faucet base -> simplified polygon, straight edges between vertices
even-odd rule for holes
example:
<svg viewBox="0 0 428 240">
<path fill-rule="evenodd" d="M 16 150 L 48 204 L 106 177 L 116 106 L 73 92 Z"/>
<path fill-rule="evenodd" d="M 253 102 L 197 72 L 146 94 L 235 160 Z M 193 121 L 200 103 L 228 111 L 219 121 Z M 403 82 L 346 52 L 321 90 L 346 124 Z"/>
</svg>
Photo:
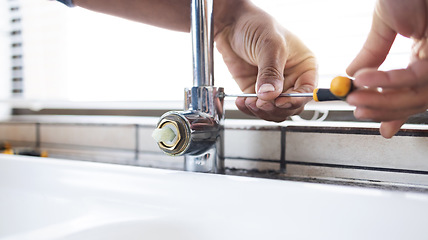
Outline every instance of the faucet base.
<svg viewBox="0 0 428 240">
<path fill-rule="evenodd" d="M 212 173 L 222 174 L 225 172 L 224 163 L 224 157 L 223 152 L 219 150 L 218 146 L 213 146 L 212 148 L 199 155 L 184 155 L 184 167 L 185 171 L 197 172 Z M 222 144 L 222 140 L 219 139 L 219 144 Z"/>
</svg>

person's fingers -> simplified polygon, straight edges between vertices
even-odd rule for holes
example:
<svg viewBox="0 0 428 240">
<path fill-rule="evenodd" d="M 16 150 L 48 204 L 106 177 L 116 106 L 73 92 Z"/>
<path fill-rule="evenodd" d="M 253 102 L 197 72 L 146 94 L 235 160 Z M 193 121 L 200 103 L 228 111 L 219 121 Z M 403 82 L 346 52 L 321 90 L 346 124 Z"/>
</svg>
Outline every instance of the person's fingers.
<svg viewBox="0 0 428 240">
<path fill-rule="evenodd" d="M 353 76 L 358 70 L 365 68 L 378 68 L 382 64 L 386 57 L 394 41 L 396 36 L 396 32 L 386 25 L 383 21 L 378 15 L 379 14 L 374 14 L 372 26 L 366 41 L 363 46 L 360 52 L 348 67 L 346 71 L 349 76 Z"/>
<path fill-rule="evenodd" d="M 285 109 L 274 107 L 270 108 L 272 109 L 267 110 L 257 107 L 256 102 L 256 98 L 253 98 L 249 97 L 245 99 L 245 103 L 246 111 L 250 111 L 250 115 L 253 115 L 257 117 L 268 121 L 281 122 L 287 119 L 289 116 L 301 113 L 303 110 L 303 106 L 299 108 L 295 109 Z"/>
<path fill-rule="evenodd" d="M 305 72 L 297 78 L 293 87 L 285 91 L 287 93 L 312 93 L 317 83 L 317 75 L 315 59 L 311 59 L 307 61 L 309 61 L 311 66 L 307 69 L 312 69 Z M 275 106 L 279 108 L 296 109 L 301 107 L 311 100 L 311 98 L 291 97 L 280 97 L 275 100 Z"/>
<path fill-rule="evenodd" d="M 255 116 L 254 115 L 248 108 L 245 104 L 245 102 L 246 98 L 242 97 L 238 97 L 235 101 L 235 103 L 238 109 L 244 113 L 251 116 Z"/>
<path fill-rule="evenodd" d="M 257 99 L 252 97 L 247 97 L 249 98 L 245 98 L 245 105 L 247 109 L 251 114 L 262 119 L 269 120 L 271 119 L 266 118 L 266 115 L 264 111 L 257 107 L 256 103 Z"/>
<path fill-rule="evenodd" d="M 381 135 L 385 138 L 391 138 L 399 131 L 401 127 L 407 120 L 407 118 L 405 119 L 403 119 L 386 122 L 382 122 L 380 127 L 380 131 Z"/>
<path fill-rule="evenodd" d="M 375 69 L 365 69 L 358 71 L 355 75 L 354 85 L 357 87 L 377 87 L 388 88 L 411 87 L 415 87 L 428 84 L 428 60 L 418 60 L 408 65 L 408 67 L 404 69 L 398 69 L 387 71 L 378 71 Z"/>
<path fill-rule="evenodd" d="M 286 120 L 288 116 L 289 116 L 301 113 L 303 110 L 304 104 L 311 100 L 310 98 L 300 98 L 280 97 L 275 99 L 275 103 L 256 98 L 245 98 L 237 99 L 236 103 L 239 109 L 247 114 L 256 116 L 263 119 L 271 121 L 280 122 Z M 294 88 L 290 88 L 288 92 L 312 92 L 315 86 L 316 82 L 316 70 L 309 70 L 303 74 L 297 79 L 296 84 Z M 277 106 L 276 103 L 280 102 L 285 100 L 288 105 L 281 105 Z"/>
<path fill-rule="evenodd" d="M 295 84 L 288 89 L 284 89 L 284 93 L 311 93 L 315 87 L 317 80 L 317 73 L 315 68 L 315 64 L 310 64 L 312 65 L 306 69 L 312 69 L 306 71 L 295 80 L 291 75 L 290 78 L 285 77 L 285 82 L 292 82 Z M 256 103 L 257 107 L 261 108 L 266 111 L 271 111 L 272 109 L 279 108 L 294 110 L 302 107 L 311 100 L 311 98 L 299 97 L 277 97 L 274 102 L 270 101 L 265 101 L 259 98 Z M 316 62 L 312 58 L 311 62 Z"/>
<path fill-rule="evenodd" d="M 257 82 L 256 86 L 258 98 L 265 101 L 271 101 L 275 99 L 283 90 L 284 78 L 284 69 L 287 59 L 287 55 L 285 39 L 281 37 L 277 36 L 261 41 L 263 45 L 258 46 L 258 50 L 259 48 L 257 59 L 258 63 L 258 71 Z"/>
<path fill-rule="evenodd" d="M 377 109 L 361 107 L 357 107 L 354 111 L 354 116 L 358 119 L 365 120 L 378 121 L 376 122 L 385 121 L 391 121 L 399 119 L 403 119 L 418 113 L 424 112 L 427 110 L 423 108 L 417 109 L 416 108 L 412 109 L 397 111 L 393 110 L 389 110 Z"/>
<path fill-rule="evenodd" d="M 270 101 L 266 101 L 261 99 L 257 99 L 256 104 L 257 107 L 265 111 L 271 111 L 276 108 L 275 107 L 275 106 L 272 100 Z"/>
<path fill-rule="evenodd" d="M 380 109 L 388 111 L 390 110 L 397 111 L 402 111 L 414 109 L 422 109 L 428 107 L 428 86 L 425 87 L 417 88 L 388 89 L 381 92 L 374 90 L 357 90 L 350 94 L 347 98 L 347 102 L 351 105 L 358 107 L 362 107 L 374 109 Z"/>
<path fill-rule="evenodd" d="M 266 111 L 259 109 L 255 111 L 254 110 L 254 115 L 259 118 L 269 121 L 278 122 L 282 122 L 286 120 L 290 116 L 298 114 L 302 112 L 303 111 L 303 107 L 302 107 L 298 109 L 294 109 L 288 110 L 290 109 L 284 109 L 274 108 L 274 109 L 270 111 Z"/>
<path fill-rule="evenodd" d="M 419 60 L 426 59 L 428 59 L 428 36 L 425 37 L 421 39 L 413 39 L 414 43 L 412 47 L 412 62 Z"/>
</svg>

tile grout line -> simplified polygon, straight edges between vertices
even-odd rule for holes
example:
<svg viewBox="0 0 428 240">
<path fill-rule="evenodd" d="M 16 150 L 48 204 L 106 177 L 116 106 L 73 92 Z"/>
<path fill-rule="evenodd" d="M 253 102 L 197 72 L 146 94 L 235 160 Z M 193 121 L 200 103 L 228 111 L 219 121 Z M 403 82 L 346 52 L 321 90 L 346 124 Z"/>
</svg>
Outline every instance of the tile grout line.
<svg viewBox="0 0 428 240">
<path fill-rule="evenodd" d="M 347 135 L 345 134 L 360 135 L 367 135 L 380 136 L 378 128 L 369 128 L 347 127 L 323 127 L 315 126 L 317 127 L 307 126 L 289 126 L 287 132 L 314 133 L 338 134 Z M 395 136 L 419 137 L 428 137 L 428 130 L 408 129 L 401 129 Z"/>
<path fill-rule="evenodd" d="M 140 128 L 139 124 L 135 124 L 135 161 L 138 161 L 139 149 L 139 128 Z"/>
<path fill-rule="evenodd" d="M 393 173 L 404 173 L 413 174 L 424 175 L 428 175 L 428 171 L 421 170 L 405 169 L 395 168 L 379 167 L 375 167 L 356 165 L 333 164 L 329 163 L 318 163 L 310 162 L 292 161 L 288 161 L 288 164 L 307 166 L 324 167 L 332 168 L 345 169 L 363 170 L 372 171 L 388 172 Z"/>
<path fill-rule="evenodd" d="M 286 139 L 286 127 L 281 127 L 280 142 L 281 146 L 280 159 L 280 172 L 285 173 L 286 171 L 286 161 L 285 157 Z"/>
<path fill-rule="evenodd" d="M 40 123 L 38 121 L 36 124 L 35 122 L 36 130 L 35 128 L 36 132 L 36 144 L 35 142 L 36 146 L 35 147 L 37 148 L 35 149 L 40 149 L 41 145 L 40 127 Z"/>
<path fill-rule="evenodd" d="M 275 163 L 279 163 L 281 162 L 277 160 L 267 159 L 256 158 L 240 157 L 233 157 L 225 156 L 225 159 L 232 160 L 240 160 L 252 162 L 262 162 Z"/>
</svg>

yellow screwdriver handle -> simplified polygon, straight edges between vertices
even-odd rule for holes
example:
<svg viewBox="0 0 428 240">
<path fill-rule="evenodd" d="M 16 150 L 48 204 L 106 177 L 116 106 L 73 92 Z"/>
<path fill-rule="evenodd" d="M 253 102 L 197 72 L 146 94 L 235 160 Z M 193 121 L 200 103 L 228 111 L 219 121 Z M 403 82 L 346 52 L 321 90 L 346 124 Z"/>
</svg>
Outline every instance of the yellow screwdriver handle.
<svg viewBox="0 0 428 240">
<path fill-rule="evenodd" d="M 326 101 L 345 100 L 349 93 L 353 91 L 355 88 L 352 82 L 352 80 L 346 77 L 339 76 L 334 78 L 331 83 L 330 89 L 326 89 L 324 88 L 320 89 L 318 88 L 314 89 L 313 94 L 313 99 L 318 102 L 322 101 Z"/>
<path fill-rule="evenodd" d="M 343 99 L 339 98 L 330 92 L 330 89 L 324 88 L 315 88 L 313 92 L 313 97 L 314 101 L 319 102 L 328 101 L 332 101 L 341 100 Z"/>
<path fill-rule="evenodd" d="M 349 93 L 350 93 L 354 90 L 354 86 L 351 79 L 347 77 L 339 76 L 337 77 L 335 77 L 331 82 L 330 89 L 331 93 L 341 99 L 345 99 Z"/>
</svg>

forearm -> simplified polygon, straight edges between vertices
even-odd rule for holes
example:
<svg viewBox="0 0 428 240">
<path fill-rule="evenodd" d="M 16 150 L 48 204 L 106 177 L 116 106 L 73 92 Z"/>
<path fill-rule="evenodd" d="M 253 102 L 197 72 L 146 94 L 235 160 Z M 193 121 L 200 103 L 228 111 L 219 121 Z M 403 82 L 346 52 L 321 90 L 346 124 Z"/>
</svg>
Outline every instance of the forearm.
<svg viewBox="0 0 428 240">
<path fill-rule="evenodd" d="M 81 7 L 94 11 L 108 14 L 151 25 L 178 31 L 188 32 L 190 29 L 190 12 L 191 0 L 124 0 L 120 1 L 116 0 L 74 0 L 74 4 Z M 234 16 L 236 12 L 240 11 L 242 4 L 249 2 L 246 0 L 214 0 L 214 15 L 215 33 L 234 20 Z"/>
<path fill-rule="evenodd" d="M 108 14 L 160 27 L 178 31 L 189 31 L 190 21 L 190 0 L 124 0 L 120 1 L 116 0 L 74 0 L 74 4 L 81 7 L 94 11 Z"/>
</svg>

